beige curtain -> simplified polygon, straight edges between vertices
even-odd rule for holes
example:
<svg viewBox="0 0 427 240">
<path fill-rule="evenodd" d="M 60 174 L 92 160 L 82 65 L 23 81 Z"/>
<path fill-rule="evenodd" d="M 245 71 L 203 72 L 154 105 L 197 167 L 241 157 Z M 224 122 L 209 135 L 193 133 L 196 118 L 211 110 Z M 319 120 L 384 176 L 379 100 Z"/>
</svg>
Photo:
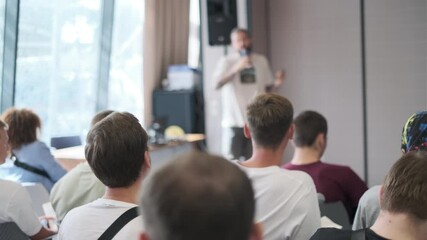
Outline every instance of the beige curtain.
<svg viewBox="0 0 427 240">
<path fill-rule="evenodd" d="M 160 87 L 162 79 L 167 76 L 167 69 L 170 64 L 187 64 L 188 52 L 189 20 L 189 16 L 190 0 L 145 0 L 145 7 L 144 44 L 143 48 L 144 56 L 143 62 L 144 100 L 144 114 L 145 126 L 149 126 L 152 120 L 152 93 L 154 89 Z"/>
</svg>

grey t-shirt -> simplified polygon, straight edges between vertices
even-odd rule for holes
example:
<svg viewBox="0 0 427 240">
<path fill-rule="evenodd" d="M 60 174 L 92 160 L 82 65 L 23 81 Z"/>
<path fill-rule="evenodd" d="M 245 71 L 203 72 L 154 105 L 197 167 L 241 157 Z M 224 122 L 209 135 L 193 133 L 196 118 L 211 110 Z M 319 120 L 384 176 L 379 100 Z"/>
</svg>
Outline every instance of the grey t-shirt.
<svg viewBox="0 0 427 240">
<path fill-rule="evenodd" d="M 353 223 L 352 229 L 355 230 L 361 229 L 368 228 L 372 226 L 376 220 L 379 214 L 380 208 L 379 201 L 379 197 L 381 185 L 377 185 L 372 187 L 366 191 L 360 199 Z"/>
</svg>

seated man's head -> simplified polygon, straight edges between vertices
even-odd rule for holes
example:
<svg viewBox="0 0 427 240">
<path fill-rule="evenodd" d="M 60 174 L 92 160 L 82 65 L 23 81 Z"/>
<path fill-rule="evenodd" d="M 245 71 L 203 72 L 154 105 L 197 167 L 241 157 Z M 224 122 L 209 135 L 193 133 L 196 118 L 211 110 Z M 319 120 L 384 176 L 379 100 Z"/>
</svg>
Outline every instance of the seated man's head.
<svg viewBox="0 0 427 240">
<path fill-rule="evenodd" d="M 280 145 L 286 146 L 288 139 L 292 138 L 293 130 L 291 126 L 293 118 L 293 106 L 289 100 L 279 95 L 270 93 L 258 95 L 247 108 L 247 119 L 248 125 L 245 125 L 244 131 L 246 136 L 251 138 L 254 143 L 257 147 L 268 148 L 274 150 L 278 149 Z"/>
<path fill-rule="evenodd" d="M 0 121 L 0 164 L 2 164 L 6 161 L 5 160 L 9 153 L 9 140 L 7 132 L 8 127 L 6 123 L 1 120 Z"/>
<path fill-rule="evenodd" d="M 405 153 L 412 151 L 427 150 L 427 111 L 421 111 L 415 113 L 409 117 L 404 126 L 402 131 L 401 148 L 402 152 Z"/>
<path fill-rule="evenodd" d="M 103 184 L 110 188 L 119 188 L 128 187 L 135 183 L 148 169 L 150 164 L 149 159 L 147 143 L 148 137 L 146 132 L 139 123 L 138 119 L 129 113 L 125 113 L 114 112 L 109 115 L 93 126 L 88 133 L 85 148 L 85 156 L 94 173 Z"/>
<path fill-rule="evenodd" d="M 92 118 L 91 122 L 91 126 L 93 126 L 109 115 L 115 111 L 109 110 L 104 110 L 99 112 Z"/>
<path fill-rule="evenodd" d="M 383 186 L 381 198 L 381 209 L 394 214 L 405 214 L 416 223 L 423 223 L 426 228 L 427 226 L 427 152 L 411 152 L 401 157 L 393 166 L 386 177 Z"/>
<path fill-rule="evenodd" d="M 326 148 L 327 142 L 327 121 L 324 116 L 314 111 L 305 111 L 300 114 L 295 118 L 294 123 L 295 129 L 294 136 L 293 140 L 295 147 L 300 148 L 306 148 L 304 147 L 313 148 L 319 152 L 321 158 Z"/>
<path fill-rule="evenodd" d="M 14 149 L 19 149 L 22 145 L 31 143 L 37 140 L 37 132 L 41 127 L 41 121 L 38 115 L 29 109 L 24 109 L 10 108 L 2 114 L 1 118 L 8 126 L 8 130 L 9 142 L 13 150 Z"/>
<path fill-rule="evenodd" d="M 141 235 L 141 239 L 162 240 L 174 239 L 179 240 L 247 240 L 250 236 L 258 240 L 262 235 L 259 227 L 253 224 L 255 206 L 254 193 L 249 178 L 237 166 L 220 157 L 202 153 L 193 152 L 188 154 L 182 155 L 173 160 L 168 164 L 161 168 L 150 177 L 144 186 L 141 199 L 141 210 L 144 221 L 146 232 Z"/>
</svg>

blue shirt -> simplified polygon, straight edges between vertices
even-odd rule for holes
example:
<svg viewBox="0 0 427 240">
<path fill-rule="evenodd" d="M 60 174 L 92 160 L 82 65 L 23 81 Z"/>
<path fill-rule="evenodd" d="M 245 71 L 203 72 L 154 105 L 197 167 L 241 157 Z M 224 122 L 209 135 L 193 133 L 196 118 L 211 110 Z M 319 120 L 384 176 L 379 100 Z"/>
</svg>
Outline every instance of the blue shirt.
<svg viewBox="0 0 427 240">
<path fill-rule="evenodd" d="M 36 141 L 29 144 L 23 145 L 18 149 L 13 150 L 14 153 L 20 161 L 25 163 L 31 166 L 36 168 L 41 169 L 47 172 L 51 179 L 42 176 L 16 166 L 14 164 L 12 160 L 8 159 L 6 161 L 4 164 L 0 165 L 0 178 L 18 182 L 38 182 L 44 185 L 49 193 L 54 183 L 58 181 L 66 172 L 53 157 L 49 149 L 46 144 L 40 141 Z"/>
</svg>

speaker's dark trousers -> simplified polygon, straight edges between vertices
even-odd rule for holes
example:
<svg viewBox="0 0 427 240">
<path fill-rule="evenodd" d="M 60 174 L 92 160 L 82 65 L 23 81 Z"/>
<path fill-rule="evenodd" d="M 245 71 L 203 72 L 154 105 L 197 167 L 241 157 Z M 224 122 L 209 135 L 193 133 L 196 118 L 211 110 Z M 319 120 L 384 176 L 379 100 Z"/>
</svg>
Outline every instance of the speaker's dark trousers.
<svg viewBox="0 0 427 240">
<path fill-rule="evenodd" d="M 252 154 L 252 147 L 251 140 L 245 137 L 244 135 L 243 128 L 237 127 L 232 127 L 231 130 L 232 130 L 231 149 L 231 154 L 234 160 L 235 159 L 242 160 L 246 160 L 250 158 Z"/>
</svg>

